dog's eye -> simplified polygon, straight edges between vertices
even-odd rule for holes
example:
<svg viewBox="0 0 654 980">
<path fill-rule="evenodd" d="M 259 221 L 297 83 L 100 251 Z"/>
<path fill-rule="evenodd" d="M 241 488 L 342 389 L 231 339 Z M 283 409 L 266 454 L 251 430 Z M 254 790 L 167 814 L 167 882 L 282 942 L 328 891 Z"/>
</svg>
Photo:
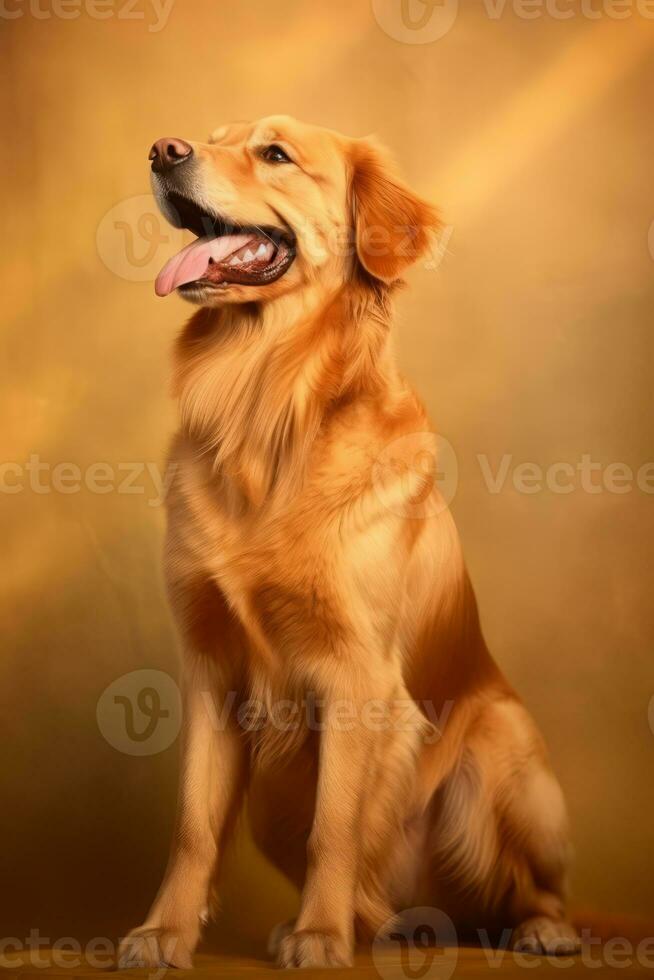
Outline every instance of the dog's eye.
<svg viewBox="0 0 654 980">
<path fill-rule="evenodd" d="M 261 152 L 261 157 L 268 162 L 278 164 L 292 162 L 287 153 L 276 143 L 265 148 Z"/>
</svg>

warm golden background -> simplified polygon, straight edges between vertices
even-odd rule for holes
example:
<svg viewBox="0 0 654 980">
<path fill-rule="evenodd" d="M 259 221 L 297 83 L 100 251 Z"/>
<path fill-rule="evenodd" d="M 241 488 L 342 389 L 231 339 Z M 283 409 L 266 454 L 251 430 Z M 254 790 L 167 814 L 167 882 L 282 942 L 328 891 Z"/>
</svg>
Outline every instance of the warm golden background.
<svg viewBox="0 0 654 980">
<path fill-rule="evenodd" d="M 149 192 L 147 153 L 153 139 L 168 134 L 203 139 L 218 122 L 284 112 L 358 136 L 375 132 L 394 149 L 412 185 L 441 204 L 451 233 L 438 270 L 415 269 L 400 303 L 398 353 L 458 457 L 461 481 L 453 504 L 492 649 L 529 704 L 547 736 L 570 803 L 577 847 L 573 889 L 575 905 L 646 916 L 654 913 L 654 736 L 647 719 L 654 688 L 654 613 L 651 590 L 654 497 L 641 491 L 518 494 L 508 479 L 500 493 L 488 493 L 476 454 L 486 454 L 494 471 L 506 453 L 517 463 L 625 462 L 635 470 L 652 458 L 652 311 L 654 262 L 647 240 L 654 213 L 654 22 L 641 15 L 523 19 L 510 8 L 493 20 L 482 3 L 463 1 L 451 30 L 432 43 L 408 44 L 381 29 L 368 0 L 177 0 L 160 31 L 149 2 L 138 0 L 135 20 L 116 17 L 126 0 L 117 0 L 109 18 L 47 16 L 49 0 L 30 13 L 28 0 L 7 0 L 4 8 L 24 16 L 0 19 L 4 169 L 1 380 L 2 461 L 24 465 L 32 453 L 49 465 L 162 461 L 175 418 L 167 397 L 168 351 L 188 308 L 180 299 L 156 299 L 151 278 L 175 245 L 171 237 L 147 263 L 152 227 L 121 202 Z M 175 796 L 176 748 L 142 758 L 120 753 L 103 739 L 96 724 L 96 703 L 115 678 L 143 666 L 176 672 L 176 644 L 158 566 L 164 516 L 146 479 L 143 494 L 37 491 L 6 492 L 20 471 L 3 469 L 2 516 L 2 766 L 0 934 L 24 937 L 35 927 L 46 937 L 114 935 L 141 921 L 164 867 Z M 294 906 L 294 895 L 255 855 L 243 836 L 224 887 L 223 941 L 253 945 Z"/>
</svg>

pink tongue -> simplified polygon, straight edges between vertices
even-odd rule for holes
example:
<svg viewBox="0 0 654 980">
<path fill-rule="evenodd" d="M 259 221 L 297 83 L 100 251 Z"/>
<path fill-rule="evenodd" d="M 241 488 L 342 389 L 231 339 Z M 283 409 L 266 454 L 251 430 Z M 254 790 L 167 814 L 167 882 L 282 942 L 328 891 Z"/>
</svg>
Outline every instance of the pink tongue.
<svg viewBox="0 0 654 980">
<path fill-rule="evenodd" d="M 155 284 L 155 293 L 160 296 L 165 296 L 181 285 L 197 280 L 206 274 L 211 258 L 217 264 L 252 241 L 253 234 L 242 234 L 212 238 L 201 238 L 190 244 L 167 262 L 157 277 Z"/>
</svg>

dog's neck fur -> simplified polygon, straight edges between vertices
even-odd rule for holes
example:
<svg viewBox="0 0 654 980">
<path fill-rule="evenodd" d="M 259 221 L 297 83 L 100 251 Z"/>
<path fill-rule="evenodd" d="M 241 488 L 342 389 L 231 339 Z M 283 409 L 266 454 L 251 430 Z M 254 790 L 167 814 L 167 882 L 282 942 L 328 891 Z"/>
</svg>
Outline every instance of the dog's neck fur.
<svg viewBox="0 0 654 980">
<path fill-rule="evenodd" d="M 200 445 L 210 457 L 216 478 L 229 483 L 249 506 L 261 506 L 275 488 L 291 493 L 304 474 L 306 459 L 327 414 L 344 401 L 389 390 L 397 374 L 390 348 L 389 327 L 391 316 L 389 287 L 368 283 L 349 284 L 329 295 L 317 286 L 302 291 L 302 306 L 294 293 L 261 305 L 235 305 L 199 311 L 191 320 L 176 345 L 174 391 L 179 400 L 182 432 Z"/>
</svg>

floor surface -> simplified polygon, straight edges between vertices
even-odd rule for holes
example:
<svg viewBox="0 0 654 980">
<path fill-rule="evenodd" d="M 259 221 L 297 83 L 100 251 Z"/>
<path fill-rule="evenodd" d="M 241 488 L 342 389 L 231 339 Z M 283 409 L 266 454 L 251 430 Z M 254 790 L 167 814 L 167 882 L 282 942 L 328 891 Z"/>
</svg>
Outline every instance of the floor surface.
<svg viewBox="0 0 654 980">
<path fill-rule="evenodd" d="M 573 978 L 585 977 L 591 980 L 605 977 L 654 976 L 654 946 L 639 953 L 637 948 L 588 948 L 579 956 L 554 959 L 514 954 L 510 952 L 468 948 L 432 949 L 415 951 L 405 960 L 394 950 L 379 952 L 373 957 L 369 954 L 358 954 L 353 970 L 302 970 L 301 980 L 310 980 L 314 977 L 352 980 L 359 977 L 375 980 L 448 980 L 459 977 L 523 977 L 527 980 L 535 974 Z M 121 973 L 120 978 L 147 978 L 151 980 L 175 980 L 217 978 L 250 978 L 298 975 L 299 971 L 280 971 L 267 961 L 243 957 L 199 954 L 196 958 L 196 967 L 193 971 L 147 970 L 128 970 Z M 6 965 L 0 967 L 0 976 L 32 980 L 52 976 L 67 977 L 71 980 L 94 980 L 111 969 L 109 961 L 100 961 L 93 967 L 73 954 L 39 950 L 36 959 L 33 953 L 9 954 L 3 958 Z"/>
</svg>

